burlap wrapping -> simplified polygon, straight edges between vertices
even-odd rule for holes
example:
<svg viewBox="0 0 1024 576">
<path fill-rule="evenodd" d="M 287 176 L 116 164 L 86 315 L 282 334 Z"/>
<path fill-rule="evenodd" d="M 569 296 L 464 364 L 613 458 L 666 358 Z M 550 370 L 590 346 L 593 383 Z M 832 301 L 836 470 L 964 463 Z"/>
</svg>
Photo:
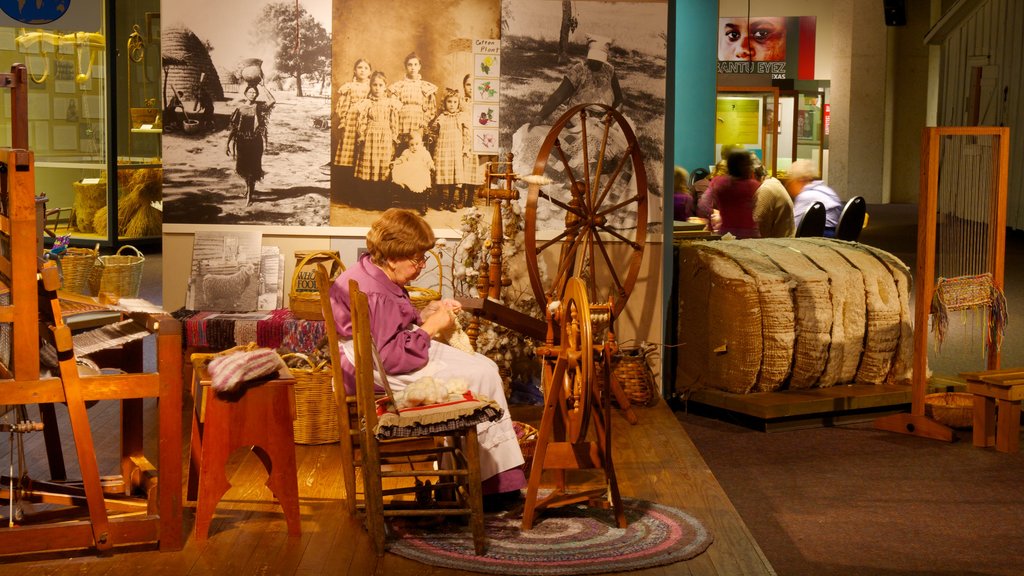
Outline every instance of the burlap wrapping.
<svg viewBox="0 0 1024 576">
<path fill-rule="evenodd" d="M 677 386 L 681 391 L 710 387 L 736 393 L 747 393 L 753 388 L 757 380 L 763 348 L 759 295 L 754 280 L 730 259 L 708 253 L 705 243 L 685 243 L 679 247 L 679 368 L 677 372 Z"/>
<path fill-rule="evenodd" d="M 854 381 L 862 353 L 865 327 L 865 297 L 863 276 L 858 270 L 830 247 L 804 242 L 794 242 L 788 239 L 765 240 L 765 242 L 783 246 L 805 258 L 828 275 L 833 319 L 831 327 L 830 347 L 828 357 L 818 383 L 821 388 Z"/>
<path fill-rule="evenodd" d="M 708 251 L 731 259 L 755 281 L 761 313 L 761 333 L 763 348 L 761 357 L 732 357 L 728 360 L 735 366 L 742 363 L 760 363 L 760 372 L 754 387 L 755 392 L 773 391 L 782 387 L 791 370 L 795 340 L 795 311 L 793 293 L 795 286 L 788 274 L 758 252 L 749 250 L 742 242 L 715 242 L 708 247 Z M 732 313 L 742 315 L 734 320 L 740 322 L 752 322 L 745 317 L 744 310 L 736 310 Z M 731 319 L 722 323 L 733 323 Z"/>
<path fill-rule="evenodd" d="M 890 271 L 895 282 L 900 303 L 900 330 L 899 341 L 892 367 L 889 373 L 886 383 L 909 384 L 912 378 L 914 347 L 914 319 L 910 304 L 912 296 L 913 282 L 912 273 L 908 266 L 895 256 L 888 252 L 868 245 L 858 244 L 859 248 L 869 252 L 885 264 Z"/>
<path fill-rule="evenodd" d="M 834 385 L 835 381 L 822 381 L 821 377 L 830 357 L 834 314 L 828 275 L 796 251 L 767 242 L 743 244 L 751 251 L 760 253 L 787 274 L 795 281 L 794 299 L 795 331 L 796 336 L 793 351 L 793 366 L 789 387 L 794 389 Z"/>
<path fill-rule="evenodd" d="M 679 248 L 679 364 L 676 383 L 679 390 L 710 387 L 736 393 L 829 386 L 852 382 L 871 384 L 907 381 L 913 353 L 913 330 L 909 293 L 912 278 L 906 266 L 891 254 L 854 243 L 804 238 L 682 243 Z"/>
<path fill-rule="evenodd" d="M 901 326 L 901 303 L 895 281 L 889 269 L 872 255 L 851 244 L 816 239 L 812 242 L 818 242 L 830 246 L 861 271 L 864 279 L 865 291 L 866 330 L 862 358 L 854 381 L 864 384 L 879 384 L 887 381 L 900 340 Z"/>
</svg>

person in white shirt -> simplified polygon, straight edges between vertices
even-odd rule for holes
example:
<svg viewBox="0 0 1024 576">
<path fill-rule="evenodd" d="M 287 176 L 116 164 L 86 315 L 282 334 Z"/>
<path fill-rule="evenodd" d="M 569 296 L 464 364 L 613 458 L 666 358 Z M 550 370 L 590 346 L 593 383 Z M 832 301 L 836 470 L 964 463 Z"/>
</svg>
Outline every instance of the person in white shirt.
<svg viewBox="0 0 1024 576">
<path fill-rule="evenodd" d="M 794 225 L 798 225 L 804 214 L 815 202 L 820 202 L 824 205 L 826 212 L 826 222 L 825 237 L 834 237 L 843 204 L 836 192 L 819 179 L 816 166 L 808 160 L 798 160 L 792 164 L 788 172 L 785 184 L 786 188 L 793 200 Z"/>
</svg>

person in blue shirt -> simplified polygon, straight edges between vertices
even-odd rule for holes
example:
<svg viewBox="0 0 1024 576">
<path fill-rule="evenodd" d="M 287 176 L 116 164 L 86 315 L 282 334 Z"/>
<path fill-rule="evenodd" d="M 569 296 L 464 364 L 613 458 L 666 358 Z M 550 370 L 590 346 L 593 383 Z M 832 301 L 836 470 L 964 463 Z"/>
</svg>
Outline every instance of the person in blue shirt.
<svg viewBox="0 0 1024 576">
<path fill-rule="evenodd" d="M 786 188 L 793 200 L 794 223 L 798 225 L 804 214 L 814 202 L 820 202 L 825 206 L 826 214 L 826 222 L 825 237 L 834 237 L 843 204 L 836 192 L 819 179 L 816 166 L 810 160 L 798 160 L 790 166 L 785 184 Z"/>
</svg>

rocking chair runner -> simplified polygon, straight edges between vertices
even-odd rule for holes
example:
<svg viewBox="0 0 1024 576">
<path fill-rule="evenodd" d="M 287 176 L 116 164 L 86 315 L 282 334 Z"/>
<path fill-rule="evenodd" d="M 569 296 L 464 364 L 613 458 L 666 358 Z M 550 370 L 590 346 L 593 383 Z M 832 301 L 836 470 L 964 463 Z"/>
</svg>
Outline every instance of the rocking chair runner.
<svg viewBox="0 0 1024 576">
<path fill-rule="evenodd" d="M 484 554 L 486 543 L 483 521 L 482 486 L 476 425 L 501 418 L 501 410 L 494 401 L 478 399 L 398 411 L 370 334 L 369 309 L 366 296 L 355 281 L 350 282 L 355 367 L 356 371 L 355 419 L 352 411 L 353 397 L 346 394 L 341 375 L 338 339 L 329 297 L 329 284 L 326 269 L 318 263 L 316 277 L 322 303 L 335 379 L 334 390 L 340 413 L 343 461 L 347 507 L 356 510 L 356 467 L 362 470 L 366 524 L 378 555 L 383 555 L 385 548 L 385 519 L 389 517 L 424 516 L 466 516 L 471 526 L 476 554 Z M 375 391 L 375 370 L 385 390 L 385 396 L 379 398 Z M 421 440 L 412 447 L 408 441 Z M 421 447 L 425 438 L 429 446 Z"/>
</svg>

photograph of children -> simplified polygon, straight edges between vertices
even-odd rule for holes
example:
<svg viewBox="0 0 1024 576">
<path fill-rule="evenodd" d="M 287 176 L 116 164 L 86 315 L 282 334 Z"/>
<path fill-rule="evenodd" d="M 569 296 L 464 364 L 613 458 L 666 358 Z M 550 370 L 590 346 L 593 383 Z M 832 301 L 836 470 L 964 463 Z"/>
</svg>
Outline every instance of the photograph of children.
<svg viewBox="0 0 1024 576">
<path fill-rule="evenodd" d="M 331 86 L 331 0 L 295 3 L 269 0 L 208 2 L 201 0 L 181 0 L 165 5 L 161 15 L 162 76 L 153 90 L 162 94 L 157 106 L 162 110 L 165 224 L 257 224 L 319 227 L 328 225 L 331 147 L 329 127 Z"/>
<path fill-rule="evenodd" d="M 723 17 L 719 19 L 718 42 L 718 61 L 786 61 L 786 18 L 781 17 L 742 17 Z"/>
<path fill-rule="evenodd" d="M 403 17 L 384 26 L 370 25 L 380 20 L 380 3 L 375 0 L 335 0 L 333 7 L 334 30 L 339 30 L 331 52 L 334 63 L 331 101 L 330 226 L 369 226 L 383 210 L 395 206 L 418 210 L 434 228 L 458 228 L 461 212 L 473 203 L 479 179 L 474 172 L 475 158 L 472 154 L 467 93 L 472 91 L 472 40 L 499 38 L 500 6 L 499 0 L 445 0 L 403 3 Z M 352 26 L 352 22 L 366 22 L 365 26 Z"/>
<path fill-rule="evenodd" d="M 619 111 L 638 139 L 648 184 L 648 224 L 659 226 L 662 220 L 665 98 L 666 84 L 666 2 L 623 2 L 579 1 L 571 3 L 571 10 L 563 12 L 563 3 L 555 0 L 509 0 L 503 3 L 500 148 L 514 153 L 514 172 L 532 175 L 541 143 L 564 112 L 579 104 L 599 103 Z M 607 198 L 610 206 L 637 193 L 629 173 L 621 174 Z M 625 155 L 627 141 L 621 128 L 610 131 L 605 157 L 617 159 Z M 608 215 L 610 228 L 629 229 L 636 226 L 636 211 L 618 210 Z M 537 229 L 564 229 L 561 211 L 537 211 Z M 569 199 L 568 178 L 563 174 L 550 174 L 553 183 L 544 191 L 563 199 Z M 600 118 L 592 115 L 587 121 L 588 135 L 600 134 Z M 526 204 L 525 182 L 520 202 Z M 582 158 L 582 144 L 574 154 Z"/>
</svg>

